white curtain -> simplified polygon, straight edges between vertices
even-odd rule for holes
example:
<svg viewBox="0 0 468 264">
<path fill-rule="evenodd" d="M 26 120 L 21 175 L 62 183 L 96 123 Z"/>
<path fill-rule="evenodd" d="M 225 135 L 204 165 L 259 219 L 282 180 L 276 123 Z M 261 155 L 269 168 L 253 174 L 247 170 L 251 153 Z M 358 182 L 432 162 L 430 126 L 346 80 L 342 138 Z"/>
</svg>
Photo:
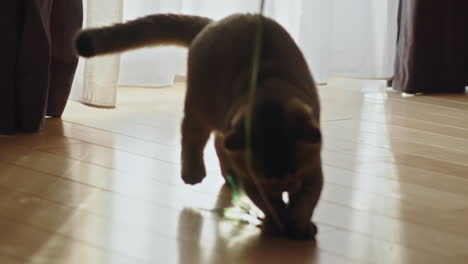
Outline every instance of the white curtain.
<svg viewBox="0 0 468 264">
<path fill-rule="evenodd" d="M 317 83 L 326 83 L 330 75 L 337 75 L 350 77 L 386 79 L 392 77 L 396 41 L 398 0 L 266 0 L 266 15 L 274 18 L 288 30 L 302 49 Z M 110 107 L 115 106 L 116 86 L 122 85 L 154 87 L 172 85 L 175 75 L 184 75 L 186 68 L 186 49 L 170 47 L 139 50 L 120 55 L 102 57 L 80 62 L 72 94 L 72 98 L 88 104 Z M 87 0 L 86 11 L 87 17 L 85 26 L 97 26 L 136 18 L 148 14 L 170 12 L 208 16 L 216 20 L 236 12 L 256 12 L 259 8 L 259 0 L 91 0 Z"/>
</svg>

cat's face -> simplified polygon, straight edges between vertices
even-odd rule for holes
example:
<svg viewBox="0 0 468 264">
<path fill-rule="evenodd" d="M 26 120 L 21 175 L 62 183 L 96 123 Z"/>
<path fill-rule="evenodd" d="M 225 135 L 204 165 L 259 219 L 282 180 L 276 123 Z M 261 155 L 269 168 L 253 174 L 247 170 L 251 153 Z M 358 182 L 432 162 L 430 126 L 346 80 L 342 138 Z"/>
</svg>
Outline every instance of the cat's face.
<svg viewBox="0 0 468 264">
<path fill-rule="evenodd" d="M 295 193 L 300 190 L 306 177 L 316 173 L 316 169 L 320 162 L 320 143 L 304 143 L 300 142 L 294 147 L 289 155 L 279 156 L 284 158 L 284 160 L 279 160 L 269 161 L 260 156 L 254 154 L 248 163 L 246 152 L 240 150 L 232 151 L 228 154 L 234 165 L 238 174 L 242 179 L 246 179 L 255 184 L 257 182 L 267 193 L 278 195 L 284 192 Z M 256 178 L 254 182 L 253 176 Z"/>
<path fill-rule="evenodd" d="M 225 146 L 239 176 L 252 181 L 256 180 L 267 193 L 278 194 L 284 192 L 295 193 L 300 189 L 305 176 L 313 170 L 320 161 L 321 135 L 319 126 L 312 118 L 312 110 L 303 104 L 294 102 L 285 106 L 269 105 L 263 105 L 254 110 L 252 126 L 251 149 L 251 159 L 247 161 L 247 142 L 245 134 L 245 117 L 241 117 L 236 120 L 231 131 L 226 135 Z"/>
</svg>

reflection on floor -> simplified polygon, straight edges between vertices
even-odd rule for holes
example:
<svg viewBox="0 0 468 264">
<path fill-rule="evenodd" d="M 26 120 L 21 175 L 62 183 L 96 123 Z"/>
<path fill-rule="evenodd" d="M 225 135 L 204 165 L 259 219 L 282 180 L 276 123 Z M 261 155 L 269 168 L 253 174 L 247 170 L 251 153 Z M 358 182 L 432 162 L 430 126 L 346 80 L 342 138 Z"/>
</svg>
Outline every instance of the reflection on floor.
<svg viewBox="0 0 468 264">
<path fill-rule="evenodd" d="M 255 227 L 222 220 L 207 210 L 227 203 L 230 194 L 223 187 L 212 145 L 205 151 L 209 173 L 203 184 L 193 187 L 185 186 L 179 178 L 179 130 L 184 91 L 183 84 L 158 89 L 120 88 L 117 110 L 94 109 L 71 101 L 62 120 L 49 120 L 43 133 L 0 138 L 0 263 L 86 264 L 129 263 L 193 264 L 202 263 L 332 263 L 425 264 L 468 263 L 468 96 L 405 96 L 386 90 L 384 81 L 333 79 L 329 85 L 320 87 L 323 108 L 324 154 L 326 185 L 322 200 L 314 218 L 321 228 L 316 243 L 269 240 L 261 240 Z"/>
</svg>

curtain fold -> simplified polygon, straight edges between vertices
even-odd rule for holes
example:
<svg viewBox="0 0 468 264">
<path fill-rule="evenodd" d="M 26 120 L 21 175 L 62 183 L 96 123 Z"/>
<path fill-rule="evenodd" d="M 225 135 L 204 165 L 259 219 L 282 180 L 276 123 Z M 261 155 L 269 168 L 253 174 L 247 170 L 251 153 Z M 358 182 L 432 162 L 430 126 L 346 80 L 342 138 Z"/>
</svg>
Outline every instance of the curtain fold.
<svg viewBox="0 0 468 264">
<path fill-rule="evenodd" d="M 84 68 L 84 76 L 83 83 L 84 87 L 83 92 L 83 102 L 90 105 L 105 107 L 114 107 L 116 102 L 116 94 L 115 89 L 118 84 L 120 69 L 120 55 L 108 55 L 85 60 Z M 96 27 L 110 24 L 122 21 L 122 9 L 123 1 L 91 0 L 87 1 L 86 10 L 87 10 L 86 23 L 86 27 Z"/>
<path fill-rule="evenodd" d="M 275 19 L 287 29 L 303 51 L 312 72 L 317 83 L 327 83 L 329 75 L 338 75 L 351 77 L 388 79 L 392 77 L 393 73 L 397 23 L 398 0 L 289 0 L 266 0 L 266 15 Z M 111 70 L 109 67 L 96 67 L 92 69 L 83 70 L 86 66 L 79 69 L 80 74 L 77 78 L 73 98 L 86 103 L 111 106 L 107 104 L 96 103 L 95 98 L 108 98 L 111 104 L 115 101 L 117 85 L 157 87 L 171 85 L 176 74 L 185 74 L 187 53 L 185 49 L 170 47 L 157 47 L 128 52 L 121 55 L 120 66 L 114 65 L 111 72 L 118 74 L 118 81 L 97 85 L 101 76 L 107 76 Z M 217 20 L 236 12 L 258 12 L 260 1 L 244 0 L 101 0 L 88 0 L 88 4 L 97 2 L 108 7 L 102 12 L 96 12 L 90 7 L 86 12 L 88 16 L 110 16 L 113 20 L 108 20 L 108 24 L 122 20 L 128 20 L 150 14 L 170 12 L 206 16 Z M 123 11 L 115 7 L 121 5 Z M 85 81 L 93 78 L 93 82 Z"/>
<path fill-rule="evenodd" d="M 333 5 L 331 9 L 327 14 L 333 12 L 330 46 L 330 73 L 337 75 L 349 77 L 380 79 L 389 79 L 393 76 L 397 34 L 397 28 L 398 0 L 357 0 L 353 1 L 343 0 L 332 0 Z"/>
<path fill-rule="evenodd" d="M 409 0 L 401 0 L 399 11 L 399 29 L 397 53 L 395 68 L 395 74 L 393 82 L 393 89 L 408 93 L 464 93 L 468 82 L 468 1 Z"/>
<path fill-rule="evenodd" d="M 72 50 L 72 35 L 81 27 L 82 19 L 82 12 L 81 1 L 77 0 L 7 0 L 0 11 L 0 19 L 1 23 L 0 34 L 4 37 L 1 52 L 0 71 L 2 82 L 2 97 L 0 97 L 0 134 L 10 134 L 20 132 L 36 132 L 43 126 L 45 115 L 59 117 L 63 112 L 71 87 L 77 60 Z"/>
</svg>

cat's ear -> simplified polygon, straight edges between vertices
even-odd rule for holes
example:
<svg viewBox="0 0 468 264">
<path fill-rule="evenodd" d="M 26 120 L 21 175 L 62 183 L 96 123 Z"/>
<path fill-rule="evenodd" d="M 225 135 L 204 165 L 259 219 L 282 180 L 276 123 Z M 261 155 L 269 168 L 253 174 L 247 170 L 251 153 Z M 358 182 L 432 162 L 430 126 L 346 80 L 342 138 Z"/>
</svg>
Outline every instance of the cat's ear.
<svg viewBox="0 0 468 264">
<path fill-rule="evenodd" d="M 233 121 L 232 129 L 226 134 L 224 144 L 225 149 L 229 150 L 230 151 L 235 151 L 244 150 L 246 146 L 245 119 L 245 117 L 243 113 L 238 113 L 240 114 L 236 115 Z"/>
<path fill-rule="evenodd" d="M 313 111 L 312 107 L 296 99 L 294 99 L 288 102 L 288 107 L 289 125 L 291 129 L 293 129 L 296 139 L 299 141 L 311 143 L 316 143 L 320 142 L 322 138 L 319 124 L 314 120 Z"/>
<path fill-rule="evenodd" d="M 246 130 L 242 129 L 238 126 L 237 126 L 225 136 L 224 146 L 227 150 L 232 151 L 236 151 L 245 149 L 246 144 L 245 131 Z"/>
<path fill-rule="evenodd" d="M 310 143 L 317 143 L 321 142 L 322 138 L 321 132 L 319 126 L 314 123 L 313 121 L 309 120 L 304 123 L 303 126 L 298 126 L 297 136 L 297 140 Z"/>
<path fill-rule="evenodd" d="M 224 141 L 224 146 L 226 150 L 232 151 L 236 151 L 245 149 L 246 145 L 245 124 L 245 109 L 243 108 L 236 113 L 231 121 L 231 127 L 232 127 L 230 131 L 226 133 Z"/>
</svg>

